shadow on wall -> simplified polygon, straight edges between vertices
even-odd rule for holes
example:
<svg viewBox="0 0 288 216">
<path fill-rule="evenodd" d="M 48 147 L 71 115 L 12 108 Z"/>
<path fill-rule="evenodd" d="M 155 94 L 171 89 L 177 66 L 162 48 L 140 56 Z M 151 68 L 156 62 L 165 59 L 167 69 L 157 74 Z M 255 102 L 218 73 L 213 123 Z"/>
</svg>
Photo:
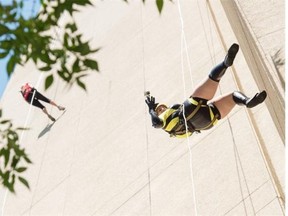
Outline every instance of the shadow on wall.
<svg viewBox="0 0 288 216">
<path fill-rule="evenodd" d="M 40 138 L 50 131 L 53 125 L 65 114 L 66 110 L 55 120 L 57 121 L 54 122 L 49 124 L 42 130 L 38 136 L 38 140 Z"/>
</svg>

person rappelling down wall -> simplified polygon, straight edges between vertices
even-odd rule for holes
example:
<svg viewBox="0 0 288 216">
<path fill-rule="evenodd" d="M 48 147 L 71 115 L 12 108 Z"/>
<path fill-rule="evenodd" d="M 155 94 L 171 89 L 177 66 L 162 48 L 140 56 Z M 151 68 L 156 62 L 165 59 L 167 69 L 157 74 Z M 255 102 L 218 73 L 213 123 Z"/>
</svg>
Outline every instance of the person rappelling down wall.
<svg viewBox="0 0 288 216">
<path fill-rule="evenodd" d="M 260 104 L 266 99 L 267 95 L 265 90 L 259 93 L 255 94 L 255 96 L 250 98 L 241 92 L 237 91 L 220 96 L 214 99 L 215 94 L 219 85 L 219 82 L 224 74 L 228 67 L 232 66 L 234 60 L 239 49 L 239 45 L 234 43 L 229 49 L 227 54 L 222 62 L 212 69 L 208 77 L 198 85 L 190 97 L 181 104 L 176 104 L 168 108 L 165 104 L 161 104 L 155 103 L 155 97 L 150 96 L 150 92 L 146 92 L 146 99 L 145 101 L 148 106 L 151 117 L 153 127 L 157 128 L 161 128 L 170 134 L 171 137 L 184 137 L 191 136 L 194 132 L 198 132 L 212 128 L 216 124 L 218 120 L 222 119 L 228 115 L 236 104 L 245 106 L 248 108 L 252 108 Z"/>
<path fill-rule="evenodd" d="M 60 111 L 64 111 L 65 109 L 66 108 L 59 105 L 58 105 L 53 101 L 49 99 L 39 92 L 33 87 L 27 83 L 22 86 L 20 91 L 25 101 L 29 103 L 32 101 L 32 105 L 37 107 L 41 109 L 48 117 L 50 120 L 55 121 L 56 121 L 55 118 L 50 115 L 47 110 L 45 106 L 40 103 L 40 100 L 50 104 L 57 107 Z"/>
</svg>

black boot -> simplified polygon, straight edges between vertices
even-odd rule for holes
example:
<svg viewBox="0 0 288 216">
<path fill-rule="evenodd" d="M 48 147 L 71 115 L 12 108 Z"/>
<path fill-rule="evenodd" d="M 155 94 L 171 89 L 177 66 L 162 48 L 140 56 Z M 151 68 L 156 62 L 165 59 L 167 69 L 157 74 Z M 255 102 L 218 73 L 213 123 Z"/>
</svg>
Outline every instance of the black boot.
<svg viewBox="0 0 288 216">
<path fill-rule="evenodd" d="M 232 45 L 229 49 L 227 54 L 225 57 L 224 61 L 212 69 L 212 70 L 209 75 L 209 78 L 213 80 L 214 81 L 219 82 L 222 77 L 225 73 L 227 68 L 232 65 L 237 53 L 239 49 L 239 45 L 237 44 L 232 44 Z"/>
<path fill-rule="evenodd" d="M 266 91 L 262 91 L 262 92 L 256 94 L 253 98 L 249 98 L 241 92 L 236 91 L 232 94 L 234 102 L 239 105 L 244 105 L 248 108 L 252 108 L 263 102 L 266 99 L 267 95 Z"/>
<path fill-rule="evenodd" d="M 235 43 L 233 44 L 232 44 L 228 51 L 227 55 L 225 56 L 224 63 L 226 67 L 232 66 L 232 65 L 237 53 L 238 53 L 239 49 L 239 45 Z"/>
<path fill-rule="evenodd" d="M 249 99 L 246 103 L 247 108 L 252 108 L 263 102 L 264 102 L 265 98 L 266 100 L 267 95 L 266 91 L 262 91 L 262 92 L 256 94 L 253 98 Z"/>
</svg>

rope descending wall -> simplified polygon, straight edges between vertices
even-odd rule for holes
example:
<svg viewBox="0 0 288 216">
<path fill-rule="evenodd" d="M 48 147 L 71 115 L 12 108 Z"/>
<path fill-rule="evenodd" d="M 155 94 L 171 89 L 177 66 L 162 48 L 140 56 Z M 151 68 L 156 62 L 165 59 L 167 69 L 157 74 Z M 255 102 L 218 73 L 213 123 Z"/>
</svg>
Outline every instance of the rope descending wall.
<svg viewBox="0 0 288 216">
<path fill-rule="evenodd" d="M 260 151 L 268 173 L 270 177 L 271 182 L 272 182 L 283 213 L 285 212 L 285 195 L 283 190 L 279 179 L 277 175 L 271 159 L 268 152 L 263 139 L 259 130 L 254 116 L 251 110 L 246 109 L 247 114 L 250 123 L 253 130 L 254 135 L 257 141 L 258 145 Z M 219 38 L 224 50 L 227 50 L 227 46 L 223 38 L 222 32 L 221 32 L 214 13 L 209 0 L 207 0 L 207 5 L 213 19 L 213 22 L 217 31 Z M 273 118 L 275 125 L 279 130 L 278 131 L 283 141 L 284 136 L 282 132 L 279 120 L 275 115 L 276 112 L 273 106 L 268 106 L 270 113 Z M 226 11 L 235 10 L 236 5 L 234 1 L 221 1 L 223 6 L 226 7 Z M 243 92 L 243 87 L 242 87 L 239 79 L 236 73 L 235 68 L 232 68 L 234 81 L 239 90 Z M 246 36 L 245 37 L 244 42 L 242 37 L 239 36 L 238 38 L 241 45 L 245 46 L 245 44 L 250 44 Z M 269 87 L 265 86 L 265 81 L 261 80 L 262 83 L 259 88 L 264 85 L 264 89 L 268 89 L 268 96 L 269 94 Z M 240 25 L 242 30 L 242 34 L 246 35 L 244 29 L 243 25 L 240 21 Z M 254 60 L 256 63 L 255 55 L 253 55 L 248 58 Z M 232 7 L 230 4 L 229 10 L 227 9 L 227 5 L 225 6 L 226 3 L 232 4 Z M 245 49 L 252 53 L 250 46 Z M 236 15 L 239 19 L 239 12 L 237 12 Z M 257 68 L 258 73 L 262 68 Z M 279 100 L 277 104 L 282 103 Z M 233 29 L 233 25 L 231 24 L 231 25 Z M 256 77 L 256 82 L 258 83 Z M 240 34 L 235 34 L 238 35 Z"/>
</svg>

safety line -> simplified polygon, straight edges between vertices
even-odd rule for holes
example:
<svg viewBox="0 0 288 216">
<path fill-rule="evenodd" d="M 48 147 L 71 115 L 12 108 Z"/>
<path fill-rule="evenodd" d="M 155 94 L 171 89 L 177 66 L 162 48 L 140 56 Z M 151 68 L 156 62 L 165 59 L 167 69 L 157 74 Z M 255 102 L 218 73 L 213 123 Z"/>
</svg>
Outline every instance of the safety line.
<svg viewBox="0 0 288 216">
<path fill-rule="evenodd" d="M 186 100 L 186 87 L 185 82 L 184 65 L 183 46 L 184 46 L 188 63 L 190 75 L 190 77 L 192 85 L 193 86 L 192 74 L 191 69 L 190 63 L 187 46 L 187 42 L 185 36 L 184 25 L 181 7 L 180 2 L 180 0 L 178 0 L 178 6 L 179 16 L 181 24 L 181 64 L 182 78 L 183 84 L 184 100 Z M 192 151 L 190 143 L 190 139 L 188 135 L 188 129 L 187 120 L 185 114 L 185 106 L 183 106 L 183 116 L 185 124 L 186 134 L 187 145 L 189 150 L 190 162 L 190 171 L 193 194 L 194 210 L 195 215 L 198 215 L 197 209 L 197 204 L 195 188 L 194 178 L 193 174 Z"/>
<path fill-rule="evenodd" d="M 242 186 L 240 172 L 241 171 L 243 176 L 247 191 L 248 191 L 248 196 L 250 200 L 252 207 L 254 215 L 255 215 L 255 210 L 251 196 L 251 193 L 248 187 L 246 176 L 245 176 L 243 167 L 241 161 L 241 160 L 234 136 L 234 135 L 231 122 L 229 116 L 228 119 L 228 123 L 230 131 L 233 141 L 233 145 L 234 155 L 236 167 L 239 184 L 241 196 L 242 196 L 242 200 L 241 201 L 243 204 L 245 212 L 245 215 L 248 215 L 247 209 L 245 201 L 245 197 L 243 192 L 244 190 Z M 240 166 L 241 170 L 239 168 Z"/>
<path fill-rule="evenodd" d="M 206 16 L 208 17 L 209 27 L 210 32 L 209 30 L 210 35 L 209 33 L 211 40 L 211 44 L 212 48 L 210 51 L 210 55 L 214 66 L 215 64 L 216 66 L 215 54 L 216 56 L 215 51 L 215 49 L 213 41 L 212 30 L 212 26 L 209 14 L 209 10 L 207 6 L 208 3 L 207 2 L 208 1 L 210 0 L 206 0 L 206 5 L 205 4 L 206 12 Z M 203 29 L 205 30 L 204 23 L 203 25 Z M 212 55 L 211 51 L 212 49 L 213 50 L 213 54 Z M 196 1 L 199 2 L 199 0 Z M 199 3 L 198 6 L 199 8 Z"/>
<path fill-rule="evenodd" d="M 147 169 L 148 187 L 149 195 L 148 193 L 149 199 L 149 210 L 150 216 L 152 215 L 152 203 L 151 184 L 151 176 L 149 160 L 149 143 L 148 128 L 146 118 L 145 119 L 145 131 L 146 147 L 146 151 Z M 142 44 L 142 66 L 143 82 L 143 86 L 144 90 L 143 93 L 147 91 L 146 87 L 146 79 L 145 60 L 145 45 L 144 34 L 143 15 L 143 4 L 141 4 L 141 22 L 142 26 L 141 26 Z M 144 105 L 145 107 L 145 104 Z"/>
<path fill-rule="evenodd" d="M 272 182 L 273 182 L 274 189 L 278 197 L 279 202 L 282 210 L 284 213 L 285 209 L 285 194 L 283 190 L 279 179 L 276 173 L 275 169 L 273 165 L 267 149 L 265 145 L 259 130 L 256 126 L 256 122 L 251 111 L 247 109 L 248 117 L 249 115 L 250 124 L 253 129 L 253 131 L 257 140 L 258 146 L 262 156 L 264 162 L 268 173 Z M 243 24 L 243 20 L 239 14 L 240 13 L 237 9 L 236 3 L 234 1 L 233 7 L 237 12 L 237 16 L 239 21 L 246 40 L 247 41 L 249 41 L 247 36 L 244 30 Z M 251 51 L 254 61 L 256 61 L 254 55 Z M 237 79 L 235 81 L 239 84 L 239 80 L 236 76 Z M 258 71 L 260 70 L 257 64 L 256 65 Z M 265 83 L 262 79 L 262 82 L 265 87 Z M 271 108 L 274 110 L 274 107 Z"/>
<path fill-rule="evenodd" d="M 32 99 L 29 107 L 28 114 L 27 114 L 24 126 L 24 128 L 27 128 L 29 117 L 30 117 L 32 101 L 33 101 L 35 94 L 35 92 L 33 92 Z M 4 210 L 7 198 L 8 190 L 7 188 L 4 193 L 5 193 L 3 201 L 3 204 L 1 210 L 1 216 L 4 215 Z M 34 10 L 35 12 L 35 4 L 36 0 L 33 0 L 33 3 L 31 12 L 30 16 L 32 17 L 33 15 Z M 19 144 L 20 146 L 22 141 L 25 131 L 24 129 L 21 133 L 19 140 Z M 40 77 L 42 80 L 42 74 L 43 74 L 42 72 L 38 79 L 36 86 L 38 86 L 40 82 L 39 83 Z"/>
<path fill-rule="evenodd" d="M 248 212 L 247 214 L 247 208 L 244 199 L 243 188 L 242 188 L 240 172 L 239 168 L 240 166 L 241 170 L 244 180 L 245 184 L 252 207 L 255 216 L 255 210 L 248 185 L 241 160 L 239 153 L 234 137 L 234 135 L 231 123 L 229 116 L 227 117 L 231 135 L 232 135 L 233 143 L 234 154 L 237 172 L 239 183 L 240 190 L 244 207 L 244 209 L 247 216 Z M 215 17 L 211 10 L 209 0 L 207 0 L 206 3 L 206 8 L 209 25 L 211 41 L 213 48 L 214 48 L 213 44 L 213 40 L 211 32 L 212 26 L 211 28 L 211 23 L 209 14 L 208 10 L 210 9 L 212 18 L 214 19 L 214 23 L 217 31 L 217 29 L 219 33 L 220 29 L 216 22 L 215 21 Z M 221 95 L 222 93 L 222 89 L 220 84 L 219 83 L 219 89 Z M 211 59 L 215 65 L 216 64 L 215 59 L 215 58 Z M 219 36 L 221 41 L 223 41 L 223 38 L 221 38 L 221 35 L 217 35 Z M 211 51 L 209 48 L 210 56 L 214 56 L 211 53 Z M 227 47 L 225 46 L 224 45 L 224 50 L 227 51 Z M 205 33 L 206 36 L 206 31 L 204 26 L 203 26 Z M 198 3 L 198 7 L 201 13 L 200 7 Z M 208 39 L 206 39 L 206 40 L 208 44 Z M 239 164 L 237 161 L 238 158 Z M 202 23 L 204 25 L 203 23 L 203 20 Z M 215 57 L 215 52 L 214 55 Z"/>
<path fill-rule="evenodd" d="M 239 166 L 241 169 L 241 170 L 250 201 L 254 214 L 255 216 L 255 210 L 254 205 L 252 200 L 251 195 L 247 181 L 244 171 L 243 167 L 239 153 L 234 137 L 234 135 L 231 122 L 229 116 L 227 116 L 228 123 L 231 135 L 232 135 L 233 143 L 234 154 L 237 172 L 239 183 L 240 190 L 244 207 L 244 209 L 247 216 L 248 212 L 247 214 L 247 208 L 245 202 L 242 185 L 241 182 L 241 178 L 239 170 Z M 222 44 L 225 51 L 227 52 L 228 49 L 220 32 L 221 32 L 219 27 L 216 21 L 216 18 L 212 10 L 209 0 L 207 0 L 206 3 L 207 13 L 208 17 L 210 17 L 208 14 L 208 9 L 210 10 L 211 16 L 214 22 L 215 27 L 218 34 L 218 37 Z M 221 85 L 219 85 L 220 94 L 222 94 L 222 92 Z M 232 71 L 233 72 L 235 71 L 234 66 L 232 66 Z M 239 90 L 239 88 L 236 83 L 235 83 L 238 88 Z M 239 164 L 237 161 L 238 158 Z M 233 73 L 232 74 L 233 77 Z"/>
<path fill-rule="evenodd" d="M 34 201 L 36 194 L 36 192 L 38 185 L 41 173 L 44 161 L 44 157 L 46 154 L 47 147 L 48 145 L 48 141 L 50 139 L 47 139 L 47 142 L 46 140 L 44 150 L 42 154 L 40 166 L 39 171 L 37 177 L 36 184 L 35 182 L 34 192 L 32 196 L 30 205 L 29 210 L 29 215 L 31 214 L 32 208 L 33 208 L 35 204 Z M 58 90 L 59 83 L 59 79 L 56 80 L 58 80 L 56 85 L 55 92 L 53 99 L 55 101 L 56 94 Z M 50 112 L 49 112 L 50 114 L 53 108 L 51 105 Z M 36 203 L 38 202 L 37 200 Z M 49 138 L 49 134 L 48 137 Z"/>
<path fill-rule="evenodd" d="M 23 128 L 27 128 L 31 115 L 32 105 L 33 100 L 35 96 L 35 91 L 34 91 L 32 96 L 31 103 L 30 101 L 28 113 L 26 116 L 25 123 Z M 8 189 L 6 189 L 4 197 L 4 199 L 1 212 L 2 214 L 2 216 L 4 216 L 4 212 L 5 206 L 7 199 L 8 193 Z M 39 76 L 39 77 L 36 84 L 36 89 L 38 88 L 42 80 L 43 74 L 45 73 L 41 73 Z M 24 137 L 24 135 L 26 132 L 26 130 L 22 130 L 19 140 L 19 145 L 21 146 L 22 141 Z"/>
<path fill-rule="evenodd" d="M 274 190 L 277 195 L 278 200 L 282 211 L 284 214 L 285 210 L 285 194 L 283 191 L 282 187 L 275 170 L 268 152 L 256 123 L 255 119 L 251 110 L 246 110 L 249 121 L 250 124 L 253 132 L 258 144 L 258 147 L 261 153 L 262 157 L 263 160 L 272 183 L 273 183 Z M 243 21 L 240 17 L 242 17 L 238 14 L 241 13 L 236 8 L 236 4 L 237 3 L 233 2 L 233 7 L 237 12 L 237 16 L 239 21 L 246 40 L 247 42 L 248 40 L 247 35 L 244 29 L 243 24 L 244 26 Z M 240 82 L 238 77 L 235 76 L 235 82 L 236 82 L 238 86 Z M 256 61 L 253 53 L 252 54 L 254 61 Z M 259 72 L 259 70 L 258 65 L 256 63 L 256 66 Z M 237 74 L 235 70 L 233 74 Z M 265 81 L 264 83 L 262 79 L 262 81 L 265 86 Z"/>
<path fill-rule="evenodd" d="M 279 202 L 280 200 L 280 205 L 283 212 L 284 206 L 285 195 L 282 191 L 277 175 L 276 176 L 275 171 L 267 151 L 266 147 L 265 147 L 258 128 L 252 113 L 250 110 L 245 109 L 249 122 L 251 129 L 258 144 L 259 149 L 261 153 L 262 157 L 271 181 L 273 182 L 274 189 L 278 197 Z M 217 30 L 218 35 L 225 50 L 227 50 L 227 48 L 217 22 L 209 1 L 207 1 L 215 25 Z M 234 81 L 239 90 L 242 91 L 243 87 L 242 87 L 238 77 L 237 76 L 236 71 L 234 67 L 232 67 L 232 72 L 233 70 L 232 76 Z M 237 10 L 238 19 L 239 17 L 239 11 Z M 241 21 L 241 26 L 243 29 L 243 25 Z M 234 10 L 235 8 L 235 1 L 234 3 Z"/>
<path fill-rule="evenodd" d="M 207 36 L 208 34 L 207 35 L 206 30 L 204 26 L 205 26 L 203 19 L 203 17 L 199 3 L 199 1 L 197 0 L 197 4 L 198 10 L 200 14 L 201 23 L 202 23 L 203 30 L 205 37 L 206 43 L 207 43 L 210 56 L 211 59 L 213 59 L 213 63 L 215 63 L 215 53 L 214 56 L 211 52 L 211 50 L 214 50 L 214 47 L 211 48 L 213 49 L 210 48 L 209 41 Z M 213 40 L 211 31 L 210 32 L 211 43 L 213 47 L 213 43 L 212 40 Z M 210 26 L 210 21 L 209 16 L 207 16 L 209 20 L 209 24 Z"/>
<path fill-rule="evenodd" d="M 47 142 L 46 142 L 44 151 L 43 152 L 41 159 L 41 162 L 39 172 L 37 178 L 37 180 L 35 186 L 35 191 L 36 191 L 36 190 L 38 186 L 40 176 L 42 168 L 43 162 L 44 164 L 44 159 L 43 159 L 46 153 L 47 146 Z M 58 41 L 55 39 L 61 40 L 59 34 L 56 29 L 57 28 L 53 28 L 53 29 L 56 39 L 55 38 L 52 38 L 53 42 Z M 30 214 L 32 209 L 34 205 L 33 202 L 35 198 L 35 194 L 37 193 L 35 192 L 34 192 L 32 196 L 32 197 L 29 209 L 29 216 Z M 59 78 L 57 83 L 53 99 L 55 101 L 56 96 L 58 91 L 59 83 Z M 38 87 L 42 81 L 42 78 L 44 73 L 42 71 L 40 77 L 40 82 L 38 78 L 37 87 Z M 49 111 L 50 114 L 53 108 L 53 107 L 51 107 Z M 31 101 L 33 101 L 34 95 L 33 96 Z"/>
</svg>

